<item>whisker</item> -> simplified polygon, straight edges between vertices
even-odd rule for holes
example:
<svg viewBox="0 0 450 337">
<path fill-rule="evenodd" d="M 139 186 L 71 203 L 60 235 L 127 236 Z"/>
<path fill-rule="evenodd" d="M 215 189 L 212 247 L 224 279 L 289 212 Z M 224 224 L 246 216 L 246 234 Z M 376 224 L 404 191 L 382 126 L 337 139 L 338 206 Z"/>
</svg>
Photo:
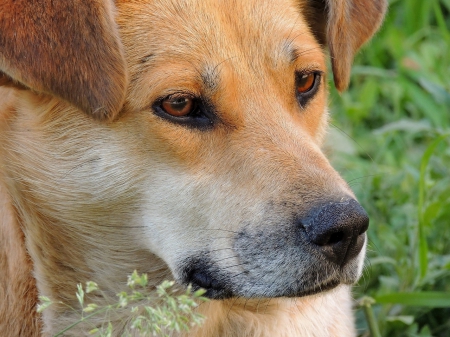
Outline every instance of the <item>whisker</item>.
<svg viewBox="0 0 450 337">
<path fill-rule="evenodd" d="M 96 162 L 94 161 L 98 161 L 102 158 L 98 157 L 97 157 L 95 158 L 89 159 L 73 167 L 63 175 L 62 179 L 64 179 L 74 171 L 89 163 Z"/>
<path fill-rule="evenodd" d="M 289 34 L 287 38 L 287 40 L 289 39 L 299 19 L 301 15 L 300 13 L 299 13 L 296 18 L 293 24 Z M 290 45 L 287 46 L 290 47 Z M 291 42 L 292 44 L 292 39 Z"/>
<path fill-rule="evenodd" d="M 198 229 L 201 231 L 221 231 L 237 234 L 239 234 L 239 232 L 231 230 L 222 229 L 218 228 L 207 228 L 203 229 Z"/>
<path fill-rule="evenodd" d="M 311 48 L 303 51 L 298 51 L 296 54 L 296 58 L 300 57 L 301 56 L 307 55 L 308 53 L 319 49 L 319 50 L 323 50 L 322 49 L 321 47 L 313 47 L 315 48 Z"/>
<path fill-rule="evenodd" d="M 236 296 L 236 297 L 232 303 L 231 304 L 228 310 L 227 314 L 227 318 L 229 318 L 229 314 L 230 314 L 232 308 L 236 302 L 237 300 L 241 298 L 240 296 Z"/>
<path fill-rule="evenodd" d="M 236 277 L 247 272 L 246 270 L 245 270 L 241 272 L 230 277 L 232 278 Z"/>
<path fill-rule="evenodd" d="M 346 182 L 349 184 L 353 182 L 354 181 L 361 179 L 372 177 L 380 176 L 382 174 L 380 173 L 381 174 L 377 174 L 365 175 L 360 177 L 354 178 Z"/>
<path fill-rule="evenodd" d="M 270 303 L 273 298 L 269 298 L 266 305 L 264 313 L 265 315 L 267 313 L 268 307 Z M 272 286 L 269 287 L 269 288 L 270 289 Z"/>
<path fill-rule="evenodd" d="M 292 45 L 297 38 L 298 37 L 307 33 L 304 31 L 303 31 L 292 38 L 288 43 L 286 47 L 287 49 L 291 49 Z M 318 49 L 322 50 L 324 48 L 321 46 L 317 47 L 315 47 L 308 50 Z M 295 55 L 293 60 L 291 61 L 295 61 L 295 59 L 299 56 L 304 54 L 300 53 L 296 55 Z"/>
<path fill-rule="evenodd" d="M 215 261 L 216 263 L 224 261 L 232 258 L 236 258 L 236 256 L 234 255 L 232 256 L 231 256 L 218 260 Z"/>
<path fill-rule="evenodd" d="M 347 133 L 336 125 L 334 123 L 330 122 L 329 124 L 334 127 L 342 133 L 351 139 L 365 154 L 371 161 L 373 163 L 375 163 L 374 159 L 371 157 L 369 153 L 365 151 L 363 147 L 352 137 Z"/>
<path fill-rule="evenodd" d="M 247 262 L 243 262 L 245 263 L 235 264 L 237 265 L 226 266 L 222 267 L 225 269 L 228 268 L 232 268 L 242 266 L 248 265 L 249 263 Z M 236 276 L 240 274 L 244 273 L 248 270 L 244 270 L 244 271 L 234 276 Z"/>
<path fill-rule="evenodd" d="M 216 71 L 219 66 L 228 61 L 234 58 L 237 58 L 237 56 L 233 56 L 231 57 L 230 57 L 220 62 L 213 68 L 212 73 L 215 74 L 216 74 Z"/>
</svg>

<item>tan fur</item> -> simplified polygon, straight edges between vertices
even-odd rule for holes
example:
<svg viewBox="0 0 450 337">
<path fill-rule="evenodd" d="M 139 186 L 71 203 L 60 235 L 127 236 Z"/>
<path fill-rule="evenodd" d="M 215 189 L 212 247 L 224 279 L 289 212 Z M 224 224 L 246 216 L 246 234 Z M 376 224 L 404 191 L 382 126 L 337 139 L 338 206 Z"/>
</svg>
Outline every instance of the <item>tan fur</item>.
<svg viewBox="0 0 450 337">
<path fill-rule="evenodd" d="M 236 336 L 248 337 L 259 336 L 277 336 L 281 337 L 302 336 L 318 337 L 327 336 L 354 336 L 354 329 L 352 320 L 344 319 L 351 310 L 352 304 L 348 296 L 348 289 L 344 287 L 330 292 L 329 298 L 321 296 L 306 298 L 302 300 L 298 299 L 290 299 L 240 300 L 229 300 L 222 302 L 214 301 L 202 304 L 199 311 L 208 317 L 206 323 L 199 329 L 192 331 L 192 336 L 200 337 L 219 336 L 231 337 Z M 326 310 L 323 309 L 326 302 Z"/>
<path fill-rule="evenodd" d="M 293 281 L 292 269 L 314 277 L 316 270 L 304 260 L 290 261 L 287 253 L 269 250 L 277 245 L 257 240 L 259 231 L 276 235 L 287 231 L 293 214 L 305 214 L 314 203 L 331 196 L 336 199 L 354 195 L 320 151 L 327 124 L 326 82 L 324 77 L 316 95 L 303 110 L 295 98 L 295 70 L 327 71 L 322 43 L 325 35 L 332 52 L 336 84 L 340 90 L 347 84 L 353 55 L 378 27 L 384 7 L 372 6 L 372 1 L 360 2 L 328 0 L 328 17 L 316 20 L 328 23 L 328 29 L 312 22 L 316 12 L 304 1 L 243 1 L 149 0 L 117 1 L 115 10 L 109 1 L 71 1 L 66 9 L 57 7 L 53 13 L 47 1 L 8 1 L 0 6 L 0 30 L 8 32 L 0 40 L 0 110 L 0 329 L 7 336 L 51 336 L 72 323 L 78 315 L 60 304 L 52 306 L 39 317 L 34 311 L 38 293 L 77 308 L 75 285 L 93 279 L 105 292 L 99 303 L 108 303 L 125 286 L 126 276 L 135 269 L 149 274 L 151 288 L 165 279 L 181 280 L 183 260 L 206 251 L 213 261 L 236 280 L 237 287 L 254 299 L 240 298 L 210 301 L 197 309 L 208 317 L 204 327 L 193 329 L 189 337 L 293 336 L 308 337 L 354 336 L 349 283 L 361 272 L 364 252 L 351 262 L 340 286 L 317 295 L 295 298 L 276 297 L 277 289 Z M 215 106 L 220 117 L 213 129 L 203 130 L 177 125 L 153 114 L 152 103 L 174 92 L 187 92 L 207 97 Z M 245 271 L 245 250 L 236 246 L 234 233 L 244 233 L 253 239 L 254 267 Z M 84 336 L 88 330 L 103 323 L 102 316 L 69 331 L 66 336 Z M 127 312 L 112 317 L 117 336 L 127 324 Z M 41 28 L 26 19 L 35 10 L 47 20 Z M 59 44 L 54 53 L 41 34 L 55 35 Z M 361 30 L 358 15 L 373 19 L 366 30 Z M 32 46 L 38 42 L 38 57 L 29 62 L 21 57 L 32 55 Z M 22 44 L 12 45 L 14 30 L 18 30 Z M 353 42 L 345 48 L 339 47 L 348 36 Z M 110 124 L 98 119 L 112 118 L 121 112 Z M 73 27 L 66 20 L 73 10 Z M 76 42 L 65 44 L 68 36 Z M 329 271 L 330 280 L 338 272 Z"/>
<path fill-rule="evenodd" d="M 3 185 L 2 180 L 0 180 L 0 269 L 0 309 L 0 330 L 9 336 L 27 336 L 38 335 L 40 328 L 40 321 L 36 311 L 37 297 L 37 291 L 34 278 L 32 274 L 32 263 L 29 256 L 24 249 L 24 235 L 17 222 L 15 213 L 10 200 Z M 4 93 L 1 89 L 0 93 Z"/>
</svg>

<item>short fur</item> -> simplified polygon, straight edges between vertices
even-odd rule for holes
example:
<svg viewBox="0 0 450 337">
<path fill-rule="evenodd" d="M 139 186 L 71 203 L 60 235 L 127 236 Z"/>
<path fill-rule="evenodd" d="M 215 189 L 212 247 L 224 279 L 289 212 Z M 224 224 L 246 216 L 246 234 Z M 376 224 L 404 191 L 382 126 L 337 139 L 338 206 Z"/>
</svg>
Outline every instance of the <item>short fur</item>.
<svg viewBox="0 0 450 337">
<path fill-rule="evenodd" d="M 170 277 L 185 284 L 188 266 L 206 268 L 230 289 L 234 298 L 212 300 L 197 309 L 208 317 L 203 327 L 193 329 L 188 336 L 296 336 L 307 337 L 355 336 L 351 307 L 350 285 L 360 276 L 365 249 L 339 271 L 326 262 L 295 241 L 294 222 L 319 202 L 355 198 L 349 188 L 330 165 L 320 149 L 327 125 L 326 86 L 323 79 L 315 97 L 304 107 L 299 106 L 295 96 L 295 70 L 327 72 L 323 46 L 329 45 L 336 87 L 343 91 L 347 87 L 353 55 L 378 28 L 386 7 L 385 1 L 234 0 L 230 1 L 180 0 L 56 1 L 5 0 L 0 5 L 0 213 L 0 330 L 4 336 L 50 336 L 72 323 L 78 317 L 65 306 L 53 305 L 40 316 L 35 311 L 38 293 L 76 307 L 75 284 L 95 280 L 106 295 L 99 304 L 106 302 L 124 287 L 126 275 L 135 270 L 148 273 L 151 287 Z M 214 106 L 217 119 L 209 130 L 178 125 L 153 113 L 154 101 L 176 92 L 189 92 L 203 97 Z M 310 296 L 287 298 L 301 289 L 318 289 L 328 281 L 338 279 L 341 284 L 334 289 Z M 117 336 L 127 324 L 125 312 L 113 318 Z M 65 335 L 84 336 L 92 326 L 80 324 Z M 101 317 L 88 324 L 102 325 Z"/>
</svg>

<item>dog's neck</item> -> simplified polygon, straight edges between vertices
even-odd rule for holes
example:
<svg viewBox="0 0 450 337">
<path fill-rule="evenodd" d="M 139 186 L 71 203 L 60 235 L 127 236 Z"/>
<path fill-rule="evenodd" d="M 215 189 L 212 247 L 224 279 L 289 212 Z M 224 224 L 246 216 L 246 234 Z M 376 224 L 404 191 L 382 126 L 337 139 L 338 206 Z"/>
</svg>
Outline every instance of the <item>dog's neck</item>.
<svg viewBox="0 0 450 337">
<path fill-rule="evenodd" d="M 39 334 L 41 323 L 39 316 L 36 310 L 37 300 L 37 291 L 34 277 L 32 271 L 32 263 L 24 245 L 24 237 L 19 225 L 15 217 L 14 210 L 11 206 L 10 198 L 0 180 L 0 287 L 0 296 L 3 300 L 0 303 L 0 331 L 8 331 L 11 335 L 18 336 L 36 336 Z"/>
<path fill-rule="evenodd" d="M 212 336 L 229 337 L 241 336 L 278 337 L 306 336 L 311 337 L 346 337 L 355 336 L 354 328 L 347 318 L 351 310 L 351 303 L 348 286 L 341 286 L 336 289 L 324 294 L 302 298 L 254 299 L 250 300 L 240 299 L 232 299 L 224 301 L 212 301 L 200 305 L 199 312 L 208 317 L 202 327 L 191 331 L 190 337 L 208 337 Z M 328 310 L 320 310 L 320 306 L 326 306 Z"/>
<path fill-rule="evenodd" d="M 0 87 L 0 95 L 2 99 L 2 104 L 0 108 L 0 299 L 0 332 L 7 332 L 12 336 L 37 336 L 40 330 L 40 319 L 36 311 L 37 297 L 37 291 L 32 269 L 32 262 L 25 248 L 23 232 L 17 218 L 17 213 L 12 204 L 11 197 L 7 190 L 5 183 L 4 161 L 5 155 L 1 139 L 8 127 L 7 122 L 13 112 L 13 106 L 12 102 L 13 94 L 12 90 Z"/>
</svg>

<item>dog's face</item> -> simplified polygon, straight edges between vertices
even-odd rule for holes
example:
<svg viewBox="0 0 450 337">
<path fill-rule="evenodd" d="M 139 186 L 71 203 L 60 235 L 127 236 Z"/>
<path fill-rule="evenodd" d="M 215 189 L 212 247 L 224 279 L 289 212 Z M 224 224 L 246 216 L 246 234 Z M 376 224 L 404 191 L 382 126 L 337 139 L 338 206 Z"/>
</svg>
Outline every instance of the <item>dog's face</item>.
<svg viewBox="0 0 450 337">
<path fill-rule="evenodd" d="M 96 121 L 58 98 L 41 97 L 33 99 L 42 109 L 30 117 L 30 105 L 19 108 L 20 121 L 30 133 L 14 138 L 15 143 L 27 144 L 23 153 L 11 155 L 12 169 L 21 169 L 20 194 L 40 204 L 42 216 L 61 224 L 60 237 L 66 228 L 76 229 L 79 240 L 86 240 L 87 227 L 97 233 L 89 238 L 93 246 L 114 234 L 114 227 L 123 235 L 112 243 L 118 251 L 146 250 L 162 259 L 179 282 L 205 288 L 211 298 L 302 296 L 330 289 L 340 284 L 354 284 L 362 271 L 368 218 L 347 185 L 330 165 L 320 149 L 327 125 L 327 71 L 323 43 L 326 35 L 334 56 L 335 81 L 342 90 L 348 78 L 348 55 L 336 53 L 343 41 L 317 30 L 323 20 L 331 26 L 343 24 L 336 16 L 341 9 L 330 1 L 330 18 L 314 17 L 326 7 L 310 8 L 307 1 L 231 1 L 175 0 L 171 1 L 118 1 L 116 17 L 129 79 L 124 104 L 118 117 L 111 123 Z M 370 34 L 353 33 L 354 44 L 347 53 L 351 54 L 372 34 L 384 11 L 379 8 Z M 57 91 L 56 95 L 82 108 L 86 104 Z M 39 140 L 39 148 L 33 148 L 27 137 Z M 5 72 L 11 77 L 15 74 L 4 65 Z M 23 164 L 24 157 L 32 166 L 32 170 Z M 360 5 L 352 4 L 348 6 L 361 11 Z M 47 186 L 41 181 L 52 181 L 54 186 Z M 44 196 L 52 194 L 51 202 Z M 35 179 L 37 169 L 41 178 Z"/>
<path fill-rule="evenodd" d="M 165 2 L 145 4 L 138 13 L 131 10 L 135 3 L 119 6 L 120 13 L 132 13 L 118 19 L 130 68 L 131 83 L 123 119 L 127 129 L 141 132 L 141 148 L 150 150 L 142 155 L 141 164 L 149 168 L 142 186 L 142 203 L 133 222 L 148 228 L 142 239 L 150 250 L 163 258 L 179 281 L 207 288 L 209 296 L 220 297 L 237 295 L 242 297 L 281 296 L 296 296 L 327 289 L 341 283 L 354 283 L 361 270 L 367 218 L 362 210 L 353 211 L 353 194 L 319 151 L 327 119 L 326 90 L 326 69 L 324 53 L 296 6 L 289 2 L 258 5 L 250 1 L 231 3 L 196 1 Z M 326 248 L 311 242 L 314 223 L 331 217 L 334 208 L 347 213 L 345 204 L 350 206 L 349 214 L 341 217 L 362 216 L 361 227 L 350 233 L 341 227 L 350 226 L 338 215 L 329 235 L 341 235 L 344 242 L 337 241 Z M 346 245 L 336 258 L 329 259 L 324 252 L 336 245 Z M 330 215 L 310 215 L 322 207 Z"/>
</svg>

